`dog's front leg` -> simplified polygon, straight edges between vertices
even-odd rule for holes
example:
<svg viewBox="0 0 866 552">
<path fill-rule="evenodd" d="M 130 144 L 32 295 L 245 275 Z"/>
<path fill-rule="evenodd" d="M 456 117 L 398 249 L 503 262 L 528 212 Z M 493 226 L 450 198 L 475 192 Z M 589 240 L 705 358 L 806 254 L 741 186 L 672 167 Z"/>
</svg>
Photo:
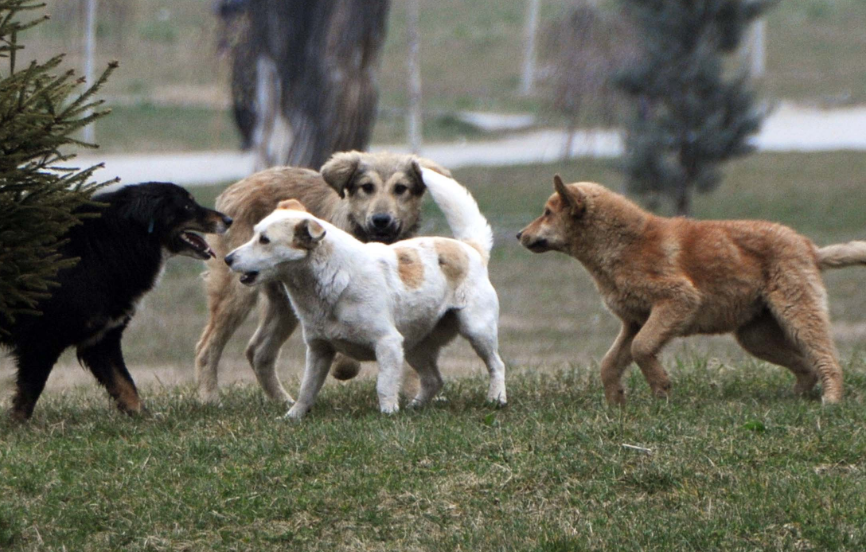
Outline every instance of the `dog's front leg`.
<svg viewBox="0 0 866 552">
<path fill-rule="evenodd" d="M 403 362 L 404 356 L 402 335 L 395 333 L 379 339 L 375 347 L 376 360 L 379 366 L 379 373 L 377 383 L 377 389 L 381 413 L 392 414 L 399 411 L 399 392 L 401 387 Z"/>
<path fill-rule="evenodd" d="M 308 412 L 312 405 L 327 376 L 332 361 L 335 355 L 335 351 L 329 344 L 322 342 L 312 342 L 307 344 L 306 364 L 297 401 L 287 413 L 286 417 L 292 419 L 299 420 Z"/>
<path fill-rule="evenodd" d="M 621 380 L 623 373 L 632 361 L 631 347 L 634 338 L 640 328 L 637 324 L 623 322 L 620 332 L 612 346 L 601 361 L 601 376 L 607 403 L 621 405 L 625 403 L 625 395 Z"/>
</svg>

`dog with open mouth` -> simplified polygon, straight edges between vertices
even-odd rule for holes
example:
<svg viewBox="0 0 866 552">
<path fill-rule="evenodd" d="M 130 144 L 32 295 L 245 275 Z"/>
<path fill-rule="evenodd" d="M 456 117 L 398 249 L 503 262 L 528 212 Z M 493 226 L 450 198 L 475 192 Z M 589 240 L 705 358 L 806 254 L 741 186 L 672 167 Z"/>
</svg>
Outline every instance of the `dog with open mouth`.
<svg viewBox="0 0 866 552">
<path fill-rule="evenodd" d="M 139 413 L 143 405 L 124 361 L 121 346 L 122 335 L 135 312 L 137 304 L 146 293 L 154 288 L 168 258 L 177 254 L 205 261 L 215 255 L 201 234 L 224 233 L 232 223 L 231 217 L 199 205 L 188 191 L 172 183 L 149 182 L 98 192 L 93 198 L 96 204 L 83 207 L 77 212 L 88 216 L 70 230 L 58 252 L 62 258 L 79 258 L 74 266 L 59 271 L 56 280 L 59 286 L 51 290 L 51 295 L 37 304 L 35 308 L 40 314 L 20 314 L 5 332 L 0 332 L 0 344 L 10 349 L 17 362 L 17 387 L 10 416 L 18 421 L 30 418 L 54 364 L 67 347 L 76 347 L 78 360 L 87 367 L 115 400 L 120 410 L 129 413 Z"/>
<path fill-rule="evenodd" d="M 255 306 L 259 305 L 259 325 L 246 347 L 246 357 L 267 397 L 275 402 L 288 403 L 293 400 L 279 380 L 276 367 L 281 347 L 297 328 L 298 321 L 279 281 L 251 288 L 241 285 L 221 260 L 231 251 L 248 241 L 254 233 L 254 226 L 277 208 L 281 201 L 296 199 L 312 214 L 349 233 L 362 242 L 391 243 L 414 236 L 421 216 L 421 205 L 426 189 L 421 177 L 422 167 L 450 177 L 449 171 L 431 160 L 408 154 L 348 151 L 336 153 L 317 171 L 296 167 L 276 167 L 256 173 L 230 186 L 217 198 L 216 208 L 232 217 L 236 222 L 227 234 L 209 239 L 219 258 L 208 262 L 206 277 L 208 318 L 196 348 L 195 365 L 199 396 L 203 402 L 215 403 L 219 401 L 218 382 L 219 362 L 225 346 Z M 344 380 L 354 377 L 361 370 L 358 362 L 338 353 L 332 372 L 336 378 Z"/>
<path fill-rule="evenodd" d="M 427 188 L 447 219 L 456 239 L 437 237 L 414 238 L 390 244 L 364 243 L 343 230 L 308 213 L 301 203 L 291 199 L 280 203 L 279 208 L 256 225 L 252 239 L 225 257 L 225 264 L 240 274 L 243 285 L 264 285 L 275 281 L 283 286 L 302 325 L 307 350 L 306 365 L 298 398 L 286 416 L 299 419 L 310 409 L 337 352 L 358 360 L 376 360 L 379 365 L 377 388 L 381 412 L 392 413 L 399 411 L 398 399 L 404 358 L 419 375 L 420 388 L 411 405 L 421 406 L 436 396 L 443 384 L 437 364 L 440 349 L 460 333 L 486 364 L 490 378 L 487 399 L 502 406 L 506 403 L 505 368 L 498 352 L 498 297 L 488 277 L 487 265 L 493 240 L 492 231 L 471 195 L 455 180 L 423 167 L 420 171 Z"/>
</svg>

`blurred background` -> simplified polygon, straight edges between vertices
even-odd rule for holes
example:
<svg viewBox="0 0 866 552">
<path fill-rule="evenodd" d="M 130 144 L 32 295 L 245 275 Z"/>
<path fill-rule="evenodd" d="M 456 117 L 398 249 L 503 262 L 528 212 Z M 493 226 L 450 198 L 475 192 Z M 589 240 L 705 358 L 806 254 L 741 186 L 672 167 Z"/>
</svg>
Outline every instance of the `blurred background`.
<svg viewBox="0 0 866 552">
<path fill-rule="evenodd" d="M 661 72 L 643 67 L 643 78 L 622 79 L 625 70 L 642 59 L 647 44 L 663 45 L 654 53 L 677 63 L 677 52 L 663 41 L 684 38 L 675 32 L 643 28 L 636 2 L 576 0 L 419 0 L 310 2 L 286 0 L 46 0 L 51 20 L 21 36 L 25 56 L 43 60 L 61 51 L 67 54 L 65 66 L 85 75 L 88 58 L 97 74 L 113 59 L 121 65 L 100 93 L 113 113 L 97 121 L 92 135 L 100 150 L 80 152 L 82 163 L 105 161 L 126 179 L 161 179 L 167 167 L 179 164 L 186 169 L 169 175 L 210 205 L 226 185 L 262 166 L 287 163 L 317 167 L 331 151 L 348 147 L 418 151 L 449 167 L 472 190 L 498 234 L 490 273 L 502 299 L 502 347 L 506 361 L 515 369 L 555 368 L 570 364 L 593 366 L 616 336 L 617 322 L 604 310 L 588 276 L 574 261 L 554 254 L 534 256 L 517 246 L 513 234 L 538 213 L 550 192 L 552 174 L 559 171 L 567 181 L 594 180 L 627 192 L 662 213 L 682 212 L 680 200 L 666 201 L 667 190 L 645 185 L 671 171 L 669 149 L 656 164 L 630 162 L 623 153 L 647 151 L 629 139 L 635 128 L 690 102 L 672 99 L 673 91 L 647 88 Z M 736 13 L 726 20 L 735 39 L 695 66 L 695 74 L 718 68 L 716 76 L 744 86 L 737 100 L 741 125 L 729 156 L 718 154 L 690 186 L 701 193 L 688 197 L 687 211 L 698 218 L 761 218 L 787 223 L 820 243 L 866 237 L 866 2 L 859 0 L 788 0 L 761 6 L 762 14 Z M 131 327 L 124 344 L 136 379 L 187 382 L 192 378 L 193 346 L 204 323 L 205 305 L 198 262 L 175 260 Z M 845 359 L 859 358 L 866 335 L 866 272 L 853 269 L 827 274 L 835 334 Z M 743 358 L 730 339 L 709 337 L 668 348 L 672 370 L 685 355 L 723 364 Z M 241 351 L 253 328 L 249 321 L 226 351 L 223 369 L 228 378 L 252 379 Z M 452 373 L 484 370 L 462 344 L 443 360 Z M 303 349 L 296 334 L 286 348 L 282 368 L 291 379 L 300 374 Z M 449 232 L 429 204 L 422 233 Z M 90 382 L 82 370 L 56 370 L 52 382 L 69 378 Z M 697 127 L 685 139 L 722 133 Z"/>
</svg>

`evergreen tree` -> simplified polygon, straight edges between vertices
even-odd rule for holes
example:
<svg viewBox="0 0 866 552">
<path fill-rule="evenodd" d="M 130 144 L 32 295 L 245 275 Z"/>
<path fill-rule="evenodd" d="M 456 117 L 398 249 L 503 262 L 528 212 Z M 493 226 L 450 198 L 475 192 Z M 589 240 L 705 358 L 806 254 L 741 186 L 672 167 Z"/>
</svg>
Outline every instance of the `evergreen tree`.
<svg viewBox="0 0 866 552">
<path fill-rule="evenodd" d="M 44 63 L 32 62 L 20 69 L 16 65 L 17 53 L 23 48 L 17 41 L 21 33 L 45 21 L 48 16 L 38 16 L 23 22 L 22 17 L 45 6 L 28 0 L 0 0 L 0 335 L 22 313 L 36 313 L 37 302 L 48 294 L 58 270 L 73 265 L 78 259 L 60 259 L 56 251 L 67 230 L 79 221 L 72 211 L 88 201 L 98 185 L 89 180 L 96 166 L 81 170 L 65 166 L 74 156 L 67 151 L 69 146 L 97 147 L 75 139 L 73 134 L 108 111 L 91 111 L 103 102 L 93 100 L 93 96 L 117 64 L 113 62 L 94 84 L 79 94 L 74 94 L 84 83 L 70 71 L 56 74 L 64 56 L 59 55 Z"/>
<path fill-rule="evenodd" d="M 706 192 L 715 189 L 720 181 L 719 163 L 753 151 L 746 139 L 759 129 L 764 114 L 755 104 L 746 73 L 726 71 L 727 58 L 735 52 L 744 34 L 754 19 L 774 4 L 776 0 L 621 0 L 641 31 L 642 54 L 638 61 L 618 76 L 617 85 L 636 102 L 635 113 L 628 127 L 624 165 L 630 192 L 673 199 L 677 215 L 689 215 L 693 191 Z"/>
</svg>

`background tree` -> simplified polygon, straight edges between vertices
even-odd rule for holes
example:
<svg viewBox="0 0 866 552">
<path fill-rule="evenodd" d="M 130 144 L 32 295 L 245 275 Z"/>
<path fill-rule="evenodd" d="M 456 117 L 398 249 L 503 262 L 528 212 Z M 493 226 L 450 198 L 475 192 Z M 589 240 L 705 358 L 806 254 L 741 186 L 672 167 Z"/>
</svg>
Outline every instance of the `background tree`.
<svg viewBox="0 0 866 552">
<path fill-rule="evenodd" d="M 668 197 L 673 200 L 677 215 L 689 215 L 693 191 L 705 192 L 716 188 L 720 181 L 719 163 L 753 151 L 746 139 L 759 129 L 764 113 L 756 107 L 746 72 L 726 75 L 726 58 L 734 53 L 752 21 L 773 4 L 776 0 L 622 0 L 629 15 L 641 31 L 641 54 L 639 60 L 619 75 L 618 84 L 637 103 L 628 129 L 624 164 L 630 192 Z"/>
<path fill-rule="evenodd" d="M 56 250 L 66 231 L 78 221 L 72 210 L 89 200 L 98 185 L 89 181 L 96 167 L 80 170 L 64 166 L 74 155 L 60 151 L 62 147 L 73 145 L 95 147 L 75 139 L 73 134 L 107 111 L 90 112 L 103 102 L 93 100 L 93 96 L 117 64 L 112 64 L 94 84 L 77 96 L 72 93 L 84 83 L 74 78 L 72 71 L 55 74 L 64 58 L 59 55 L 44 63 L 32 62 L 20 70 L 16 65 L 16 54 L 22 47 L 17 41 L 19 34 L 46 20 L 46 15 L 22 22 L 19 17 L 44 6 L 28 0 L 0 0 L 0 63 L 5 69 L 0 68 L 0 334 L 21 313 L 34 313 L 38 300 L 46 296 L 58 270 L 74 263 L 75 259 L 59 259 Z"/>
<path fill-rule="evenodd" d="M 318 169 L 333 152 L 350 149 L 366 149 L 375 119 L 378 97 L 376 74 L 385 37 L 389 0 L 221 0 L 218 8 L 222 19 L 230 18 L 244 29 L 232 45 L 233 66 L 232 87 L 236 118 L 242 131 L 258 154 L 258 168 L 287 164 Z"/>
<path fill-rule="evenodd" d="M 614 124 L 617 103 L 621 104 L 623 99 L 614 93 L 610 77 L 632 61 L 636 54 L 633 26 L 621 14 L 600 8 L 586 0 L 576 0 L 564 10 L 564 14 L 545 28 L 544 52 L 549 64 L 547 74 L 551 85 L 545 89 L 549 105 L 566 120 L 568 138 L 564 146 L 563 157 L 568 158 L 571 154 L 573 138 L 582 114 L 586 111 L 600 114 L 601 123 L 608 126 Z"/>
</svg>

